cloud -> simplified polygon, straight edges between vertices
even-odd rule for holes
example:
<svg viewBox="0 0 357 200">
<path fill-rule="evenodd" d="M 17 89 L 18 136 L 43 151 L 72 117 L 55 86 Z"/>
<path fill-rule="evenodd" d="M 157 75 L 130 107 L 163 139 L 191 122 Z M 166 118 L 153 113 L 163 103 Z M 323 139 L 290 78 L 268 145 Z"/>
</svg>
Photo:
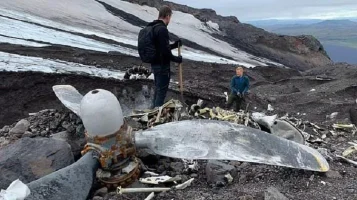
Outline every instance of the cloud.
<svg viewBox="0 0 357 200">
<path fill-rule="evenodd" d="M 230 15 L 237 16 L 239 20 L 247 21 L 245 20 L 268 19 L 282 19 L 297 18 L 301 19 L 306 18 L 316 18 L 325 19 L 337 17 L 357 17 L 357 0 L 300 0 L 298 1 L 292 0 L 223 0 L 219 1 L 215 0 L 170 0 L 170 1 L 198 8 L 211 8 L 215 10 L 220 14 L 225 16 Z"/>
</svg>

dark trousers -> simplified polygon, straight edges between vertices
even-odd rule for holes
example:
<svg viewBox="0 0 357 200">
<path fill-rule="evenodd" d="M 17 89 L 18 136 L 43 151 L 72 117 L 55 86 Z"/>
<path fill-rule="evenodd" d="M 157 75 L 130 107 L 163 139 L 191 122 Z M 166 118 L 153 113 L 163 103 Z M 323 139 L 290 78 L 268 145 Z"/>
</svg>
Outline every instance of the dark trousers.
<svg viewBox="0 0 357 200">
<path fill-rule="evenodd" d="M 234 94 L 230 94 L 228 99 L 227 108 L 228 109 L 230 109 L 233 103 L 235 103 L 235 109 L 233 109 L 237 112 L 241 109 L 242 109 L 243 104 L 245 101 L 244 97 L 239 97 L 238 95 Z"/>
<path fill-rule="evenodd" d="M 170 68 L 168 67 L 163 67 L 159 65 L 153 65 L 152 67 L 152 71 L 154 75 L 155 91 L 153 101 L 153 108 L 162 106 L 164 103 L 168 89 L 170 80 Z"/>
</svg>

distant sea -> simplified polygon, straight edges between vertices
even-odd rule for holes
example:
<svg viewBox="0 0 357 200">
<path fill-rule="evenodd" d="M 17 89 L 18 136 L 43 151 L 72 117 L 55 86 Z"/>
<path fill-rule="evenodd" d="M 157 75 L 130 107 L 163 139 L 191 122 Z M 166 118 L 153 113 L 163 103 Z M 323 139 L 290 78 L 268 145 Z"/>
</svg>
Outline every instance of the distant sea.
<svg viewBox="0 0 357 200">
<path fill-rule="evenodd" d="M 346 62 L 350 64 L 357 64 L 357 48 L 353 48 L 335 45 L 327 44 L 323 44 L 324 47 L 326 51 L 330 57 L 334 62 Z"/>
</svg>

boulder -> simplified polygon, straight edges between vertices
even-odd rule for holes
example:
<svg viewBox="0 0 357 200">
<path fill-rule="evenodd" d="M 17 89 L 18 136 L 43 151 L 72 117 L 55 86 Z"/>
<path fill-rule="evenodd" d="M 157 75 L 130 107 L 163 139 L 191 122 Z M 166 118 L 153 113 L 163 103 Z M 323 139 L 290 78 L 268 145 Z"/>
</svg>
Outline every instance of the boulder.
<svg viewBox="0 0 357 200">
<path fill-rule="evenodd" d="M 229 174 L 233 177 L 235 177 L 237 175 L 237 171 L 235 167 L 231 165 L 223 163 L 224 162 L 213 160 L 209 160 L 206 166 L 206 172 L 207 182 L 216 186 L 225 186 L 228 182 L 227 178 L 225 177 L 228 173 Z"/>
<path fill-rule="evenodd" d="M 350 116 L 350 120 L 353 124 L 357 126 L 357 107 L 352 107 L 354 108 L 351 108 L 349 112 Z M 356 101 L 357 103 L 357 100 Z"/>
<path fill-rule="evenodd" d="M 288 200 L 288 198 L 286 197 L 281 193 L 280 192 L 277 188 L 273 187 L 270 187 L 265 191 L 264 196 L 264 200 Z"/>
<path fill-rule="evenodd" d="M 343 178 L 341 174 L 337 171 L 329 170 L 331 171 L 327 171 L 325 174 L 326 177 L 333 179 L 339 179 Z"/>
<path fill-rule="evenodd" d="M 77 134 L 69 133 L 68 131 L 64 131 L 52 135 L 51 137 L 54 139 L 65 141 L 71 146 L 71 149 L 75 160 L 79 159 L 81 156 L 81 152 L 83 149 L 86 143 L 86 140 L 83 133 L 83 136 L 78 136 Z"/>
<path fill-rule="evenodd" d="M 21 120 L 10 130 L 10 134 L 17 135 L 21 135 L 25 133 L 29 128 L 30 124 L 28 120 L 23 119 Z"/>
<path fill-rule="evenodd" d="M 27 137 L 20 139 L 14 143 L 4 147 L 5 148 L 0 149 L 0 188 L 6 188 L 13 180 L 20 179 L 23 183 L 28 183 L 67 166 L 74 162 L 73 155 L 70 147 L 68 143 L 63 141 L 45 138 L 30 138 Z"/>
<path fill-rule="evenodd" d="M 11 142 L 8 140 L 4 137 L 0 137 L 0 148 L 3 146 L 7 145 Z"/>
</svg>

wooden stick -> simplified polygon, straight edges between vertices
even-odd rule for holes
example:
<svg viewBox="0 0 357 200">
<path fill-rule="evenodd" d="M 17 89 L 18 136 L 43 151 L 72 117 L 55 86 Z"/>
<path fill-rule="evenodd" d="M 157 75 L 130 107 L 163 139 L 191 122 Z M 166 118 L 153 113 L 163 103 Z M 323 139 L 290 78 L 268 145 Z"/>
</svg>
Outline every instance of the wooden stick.
<svg viewBox="0 0 357 200">
<path fill-rule="evenodd" d="M 179 83 L 181 96 L 183 96 L 183 76 L 182 63 L 180 63 L 179 66 Z M 178 49 L 178 55 L 181 56 L 181 48 L 179 44 Z"/>
</svg>

